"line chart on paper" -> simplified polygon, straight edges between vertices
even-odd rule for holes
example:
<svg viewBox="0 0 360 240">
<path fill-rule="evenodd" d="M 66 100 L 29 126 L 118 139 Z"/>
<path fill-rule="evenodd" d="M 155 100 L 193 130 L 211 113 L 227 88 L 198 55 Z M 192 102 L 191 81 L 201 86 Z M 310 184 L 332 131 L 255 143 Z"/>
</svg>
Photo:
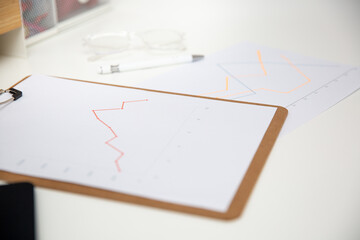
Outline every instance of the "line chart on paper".
<svg viewBox="0 0 360 240">
<path fill-rule="evenodd" d="M 208 56 L 202 61 L 180 67 L 136 86 L 166 91 L 198 95 L 209 97 L 283 106 L 289 110 L 289 116 L 282 131 L 282 134 L 293 129 L 324 111 L 355 91 L 360 88 L 360 67 L 351 66 L 334 63 L 281 50 L 250 43 L 242 43 Z"/>
<path fill-rule="evenodd" d="M 101 112 L 108 111 L 115 111 L 124 110 L 125 106 L 125 104 L 133 103 L 144 102 L 148 101 L 148 99 L 140 99 L 142 100 L 123 101 L 120 108 L 103 109 L 99 109 L 93 110 L 92 111 L 98 121 L 110 130 L 112 137 L 105 142 L 105 144 L 114 150 L 119 154 L 117 158 L 115 160 L 115 165 L 118 172 L 121 172 L 121 168 L 119 163 L 120 159 L 124 156 L 125 153 L 120 149 L 111 143 L 111 142 L 119 137 L 117 133 L 115 132 L 111 126 L 106 123 L 99 117 L 99 113 Z"/>
<path fill-rule="evenodd" d="M 218 98 L 232 98 L 234 99 L 252 94 L 255 94 L 260 91 L 267 91 L 282 94 L 289 94 L 311 82 L 311 79 L 307 76 L 295 65 L 286 57 L 282 55 L 281 57 L 284 63 L 278 63 L 279 67 L 279 71 L 272 66 L 275 63 L 262 62 L 261 51 L 258 49 L 257 54 L 259 61 L 258 63 L 236 63 L 218 64 L 218 67 L 224 71 L 227 75 L 225 78 L 225 87 L 221 90 L 206 93 L 202 93 L 203 96 L 214 96 Z M 290 69 L 293 70 L 292 74 L 292 83 L 282 83 L 282 85 L 288 85 L 284 88 L 282 87 L 274 88 L 271 87 L 274 81 L 279 80 L 278 76 L 277 78 L 278 71 L 283 72 Z M 233 79 L 234 84 L 242 86 L 246 89 L 239 91 L 233 91 L 233 88 L 229 84 L 230 79 Z M 267 66 L 271 67 L 268 75 Z"/>
<path fill-rule="evenodd" d="M 1 109 L 0 126 L 3 134 L 0 140 L 0 170 L 18 174 L 73 184 L 68 187 L 74 189 L 74 184 L 103 190 L 121 193 L 125 195 L 167 202 L 216 211 L 226 212 L 244 176 L 268 129 L 280 108 L 275 107 L 224 101 L 125 87 L 120 87 L 38 75 L 33 75 L 16 85 L 26 94 L 19 100 Z"/>
</svg>

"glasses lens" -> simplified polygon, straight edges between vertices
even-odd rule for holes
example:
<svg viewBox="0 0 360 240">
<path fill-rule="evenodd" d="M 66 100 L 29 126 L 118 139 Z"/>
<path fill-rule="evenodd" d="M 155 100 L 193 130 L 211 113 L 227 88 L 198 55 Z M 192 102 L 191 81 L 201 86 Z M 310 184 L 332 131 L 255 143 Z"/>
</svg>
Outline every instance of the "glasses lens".
<svg viewBox="0 0 360 240">
<path fill-rule="evenodd" d="M 140 32 L 136 34 L 144 41 L 148 48 L 152 49 L 163 50 L 183 50 L 185 49 L 184 40 L 184 34 L 181 33 L 176 31 L 168 30 L 152 30 L 150 31 Z"/>
<path fill-rule="evenodd" d="M 100 54 L 114 52 L 126 50 L 129 46 L 129 38 L 128 34 L 124 32 L 125 33 L 111 33 L 92 35 L 87 36 L 84 40 L 85 40 L 85 45 L 92 51 L 98 54 Z"/>
</svg>

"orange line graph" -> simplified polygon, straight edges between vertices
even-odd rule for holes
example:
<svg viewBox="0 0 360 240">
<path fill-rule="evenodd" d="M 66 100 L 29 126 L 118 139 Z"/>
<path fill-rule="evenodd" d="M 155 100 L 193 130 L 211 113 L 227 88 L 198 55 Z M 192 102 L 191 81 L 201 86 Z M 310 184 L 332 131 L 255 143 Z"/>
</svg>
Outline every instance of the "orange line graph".
<svg viewBox="0 0 360 240">
<path fill-rule="evenodd" d="M 209 95 L 217 93 L 224 92 L 229 90 L 229 77 L 226 77 L 226 81 L 225 88 L 224 90 L 215 91 L 202 94 L 200 95 L 205 95 L 203 96 L 208 95 Z"/>
<path fill-rule="evenodd" d="M 256 77 L 267 76 L 267 72 L 263 63 L 260 50 L 257 51 L 258 58 L 261 68 L 263 72 L 264 73 L 249 74 L 241 75 L 237 75 L 237 77 Z"/>
<path fill-rule="evenodd" d="M 263 71 L 265 76 L 267 75 L 267 73 L 265 69 L 264 65 L 262 61 L 260 49 L 259 51 L 258 49 L 257 53 L 259 61 L 261 65 L 261 67 Z"/>
<path fill-rule="evenodd" d="M 118 138 L 118 136 L 114 130 L 113 131 L 112 127 L 107 124 L 98 116 L 97 112 L 106 111 L 119 110 L 123 110 L 126 103 L 132 103 L 137 102 L 148 101 L 148 99 L 142 99 L 144 100 L 125 101 L 122 102 L 121 108 L 103 109 L 92 110 L 92 111 L 95 116 L 97 120 L 109 129 L 113 136 L 104 143 L 114 150 L 119 153 L 119 155 L 116 159 L 115 162 L 116 168 L 118 172 L 121 172 L 121 169 L 119 164 L 119 160 L 123 157 L 125 153 L 115 146 L 110 143 L 112 141 L 117 138 Z"/>
<path fill-rule="evenodd" d="M 231 94 L 229 94 L 217 97 L 218 98 L 222 98 L 234 96 L 261 90 L 279 93 L 283 94 L 287 94 L 292 92 L 302 87 L 311 82 L 311 79 L 308 77 L 296 66 L 286 57 L 282 55 L 280 56 L 293 68 L 302 76 L 306 79 L 306 81 L 298 86 L 287 91 L 280 91 L 275 89 L 263 88 L 259 88 L 251 90 L 248 90 Z M 267 76 L 267 72 L 265 68 L 263 61 L 262 63 L 261 53 L 259 49 L 257 52 L 259 62 L 261 66 L 263 73 L 257 74 L 239 75 L 236 77 L 252 77 Z M 227 75 L 226 80 L 226 86 L 227 86 L 225 90 L 216 91 L 208 93 L 202 94 L 200 95 L 209 95 L 222 92 L 225 92 L 229 90 L 228 86 L 229 84 L 229 80 Z"/>
</svg>

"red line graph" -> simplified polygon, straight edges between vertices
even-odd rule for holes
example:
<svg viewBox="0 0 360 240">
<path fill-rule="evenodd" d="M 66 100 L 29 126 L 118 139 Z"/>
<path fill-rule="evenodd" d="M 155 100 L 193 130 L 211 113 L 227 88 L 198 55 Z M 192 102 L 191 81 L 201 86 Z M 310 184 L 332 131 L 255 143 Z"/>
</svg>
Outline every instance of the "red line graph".
<svg viewBox="0 0 360 240">
<path fill-rule="evenodd" d="M 119 153 L 119 155 L 116 159 L 115 162 L 116 168 L 118 172 L 121 172 L 121 169 L 119 163 L 120 159 L 124 156 L 125 153 L 121 150 L 115 146 L 110 143 L 112 141 L 119 137 L 118 136 L 111 126 L 106 123 L 98 116 L 97 112 L 105 111 L 120 110 L 124 110 L 125 104 L 130 103 L 139 102 L 148 101 L 148 99 L 141 99 L 143 100 L 124 101 L 122 103 L 121 107 L 119 108 L 106 109 L 102 109 L 92 110 L 92 111 L 95 116 L 97 120 L 109 129 L 113 136 L 104 143 L 114 150 Z"/>
</svg>

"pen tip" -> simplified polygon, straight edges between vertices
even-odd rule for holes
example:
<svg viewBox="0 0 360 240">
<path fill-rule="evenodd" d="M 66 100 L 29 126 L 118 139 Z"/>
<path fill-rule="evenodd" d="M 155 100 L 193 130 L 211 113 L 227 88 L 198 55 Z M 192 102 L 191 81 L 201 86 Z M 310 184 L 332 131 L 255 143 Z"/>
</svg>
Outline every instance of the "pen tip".
<svg viewBox="0 0 360 240">
<path fill-rule="evenodd" d="M 193 61 L 194 62 L 202 60 L 204 57 L 204 55 L 192 55 Z"/>
</svg>

